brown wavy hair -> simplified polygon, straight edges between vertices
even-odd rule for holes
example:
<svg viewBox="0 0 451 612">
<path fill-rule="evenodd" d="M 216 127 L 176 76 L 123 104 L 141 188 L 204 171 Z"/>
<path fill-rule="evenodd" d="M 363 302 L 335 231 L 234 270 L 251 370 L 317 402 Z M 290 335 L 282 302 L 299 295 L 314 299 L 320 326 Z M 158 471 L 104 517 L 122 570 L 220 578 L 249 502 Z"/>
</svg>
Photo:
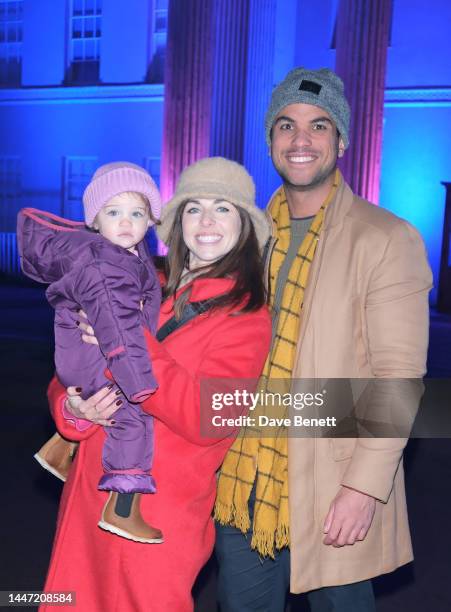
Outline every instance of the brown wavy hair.
<svg viewBox="0 0 451 612">
<path fill-rule="evenodd" d="M 254 227 L 248 212 L 236 205 L 241 221 L 241 230 L 239 238 L 235 246 L 226 254 L 217 261 L 197 269 L 198 273 L 194 278 L 235 278 L 235 284 L 229 293 L 219 296 L 215 301 L 215 308 L 234 307 L 243 304 L 239 312 L 247 312 L 254 311 L 262 307 L 266 301 L 266 293 L 263 280 L 263 266 L 258 243 Z M 189 250 L 184 241 L 182 229 L 182 217 L 187 201 L 180 204 L 176 212 L 168 243 L 168 255 L 165 262 L 167 282 L 163 290 L 163 299 L 174 296 L 178 289 L 185 270 L 189 268 Z M 191 294 L 191 288 L 189 285 L 176 299 L 174 303 L 175 317 L 180 318 L 182 311 Z"/>
</svg>

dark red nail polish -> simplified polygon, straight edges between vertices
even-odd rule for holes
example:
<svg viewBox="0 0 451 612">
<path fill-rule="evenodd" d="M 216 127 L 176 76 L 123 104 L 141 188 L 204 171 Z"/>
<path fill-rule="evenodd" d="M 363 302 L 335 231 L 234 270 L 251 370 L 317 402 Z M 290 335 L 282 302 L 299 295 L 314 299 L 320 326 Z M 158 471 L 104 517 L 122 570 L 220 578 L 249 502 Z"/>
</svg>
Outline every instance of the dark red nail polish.
<svg viewBox="0 0 451 612">
<path fill-rule="evenodd" d="M 120 395 L 121 394 L 121 390 L 119 388 L 117 391 L 116 389 L 115 395 Z"/>
<path fill-rule="evenodd" d="M 116 423 L 116 421 L 112 420 L 110 422 L 111 425 L 115 425 Z"/>
<path fill-rule="evenodd" d="M 108 385 L 107 388 L 109 390 L 111 390 L 114 386 L 114 384 L 112 383 Z"/>
<path fill-rule="evenodd" d="M 77 393 L 81 393 L 82 389 L 81 387 L 76 387 L 75 390 Z"/>
<path fill-rule="evenodd" d="M 118 406 L 122 405 L 123 401 L 122 403 L 122 400 L 117 400 L 119 401 L 116 401 L 115 405 Z"/>
</svg>

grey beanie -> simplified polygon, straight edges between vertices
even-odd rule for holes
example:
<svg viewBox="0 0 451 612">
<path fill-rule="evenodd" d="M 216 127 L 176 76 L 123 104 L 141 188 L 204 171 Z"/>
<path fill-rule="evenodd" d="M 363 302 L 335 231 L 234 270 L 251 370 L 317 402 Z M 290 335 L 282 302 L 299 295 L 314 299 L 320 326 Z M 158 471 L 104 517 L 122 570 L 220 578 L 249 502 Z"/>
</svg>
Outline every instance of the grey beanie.
<svg viewBox="0 0 451 612">
<path fill-rule="evenodd" d="M 291 104 L 300 103 L 310 104 L 324 109 L 331 117 L 335 123 L 346 148 L 349 144 L 350 107 L 344 95 L 344 84 L 337 74 L 329 69 L 309 70 L 300 67 L 291 70 L 283 81 L 276 86 L 272 93 L 270 104 L 265 117 L 266 144 L 271 145 L 270 132 L 277 114 L 285 107 Z"/>
<path fill-rule="evenodd" d="M 180 204 L 190 199 L 206 198 L 223 199 L 247 211 L 252 221 L 260 248 L 263 249 L 269 237 L 271 231 L 268 219 L 262 210 L 258 208 L 255 202 L 255 186 L 251 177 L 243 166 L 233 161 L 220 157 L 210 157 L 198 161 L 190 165 L 181 173 L 174 195 L 162 209 L 161 218 L 161 224 L 155 228 L 160 239 L 166 244 L 169 240 L 176 212 Z"/>
</svg>

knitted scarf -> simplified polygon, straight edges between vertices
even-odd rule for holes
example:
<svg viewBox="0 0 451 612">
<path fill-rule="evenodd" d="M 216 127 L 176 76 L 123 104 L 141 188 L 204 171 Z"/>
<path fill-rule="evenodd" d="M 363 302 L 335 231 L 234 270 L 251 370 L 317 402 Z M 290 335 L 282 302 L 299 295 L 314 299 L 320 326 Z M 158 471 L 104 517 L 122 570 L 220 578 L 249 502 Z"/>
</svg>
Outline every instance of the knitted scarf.
<svg viewBox="0 0 451 612">
<path fill-rule="evenodd" d="M 248 500 L 255 481 L 256 489 L 251 546 L 263 556 L 274 556 L 274 547 L 279 549 L 289 544 L 287 428 L 283 426 L 277 426 L 269 430 L 257 426 L 244 428 L 231 447 L 224 461 L 220 472 L 214 518 L 221 523 L 233 525 L 245 533 L 250 529 L 250 519 L 248 509 Z M 340 175 L 337 169 L 333 185 L 325 201 L 314 218 L 290 268 L 287 281 L 283 292 L 276 333 L 257 388 L 265 394 L 290 392 L 290 388 L 305 288 L 323 223 L 325 209 L 334 197 L 340 181 Z M 290 241 L 290 215 L 283 185 L 275 193 L 269 205 L 269 210 L 274 222 L 276 242 L 270 262 L 270 307 L 273 307 L 278 273 L 286 256 Z M 280 405 L 274 408 L 261 405 L 254 410 L 252 414 L 258 424 L 260 414 L 282 417 L 287 416 L 287 407 Z"/>
</svg>

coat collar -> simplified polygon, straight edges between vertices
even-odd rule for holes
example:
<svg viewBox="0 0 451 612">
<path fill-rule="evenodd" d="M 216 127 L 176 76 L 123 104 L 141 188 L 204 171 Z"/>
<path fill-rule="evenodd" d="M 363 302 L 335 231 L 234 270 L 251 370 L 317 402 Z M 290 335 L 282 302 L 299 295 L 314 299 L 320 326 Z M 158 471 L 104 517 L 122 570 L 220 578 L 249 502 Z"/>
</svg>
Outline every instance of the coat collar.
<svg viewBox="0 0 451 612">
<path fill-rule="evenodd" d="M 200 279 L 195 279 L 183 287 L 181 291 L 191 288 L 191 293 L 189 299 L 190 302 L 200 301 L 221 295 L 222 294 L 227 293 L 233 288 L 235 281 L 231 278 L 202 278 Z M 163 312 L 169 312 L 172 308 L 174 301 L 174 297 L 170 297 L 163 302 L 161 308 Z"/>
<path fill-rule="evenodd" d="M 329 204 L 326 210 L 323 227 L 323 231 L 327 231 L 333 227 L 342 223 L 344 219 L 350 210 L 354 199 L 354 195 L 348 184 L 345 181 L 340 171 L 340 183 L 333 201 Z M 274 234 L 274 222 L 269 212 L 269 207 L 274 196 L 277 190 L 272 195 L 266 208 L 266 215 L 273 229 L 273 236 Z"/>
<path fill-rule="evenodd" d="M 349 212 L 352 206 L 354 198 L 354 195 L 351 189 L 344 179 L 340 171 L 340 182 L 335 197 L 326 209 L 323 227 L 323 231 L 327 232 L 333 227 L 341 224 Z"/>
</svg>

